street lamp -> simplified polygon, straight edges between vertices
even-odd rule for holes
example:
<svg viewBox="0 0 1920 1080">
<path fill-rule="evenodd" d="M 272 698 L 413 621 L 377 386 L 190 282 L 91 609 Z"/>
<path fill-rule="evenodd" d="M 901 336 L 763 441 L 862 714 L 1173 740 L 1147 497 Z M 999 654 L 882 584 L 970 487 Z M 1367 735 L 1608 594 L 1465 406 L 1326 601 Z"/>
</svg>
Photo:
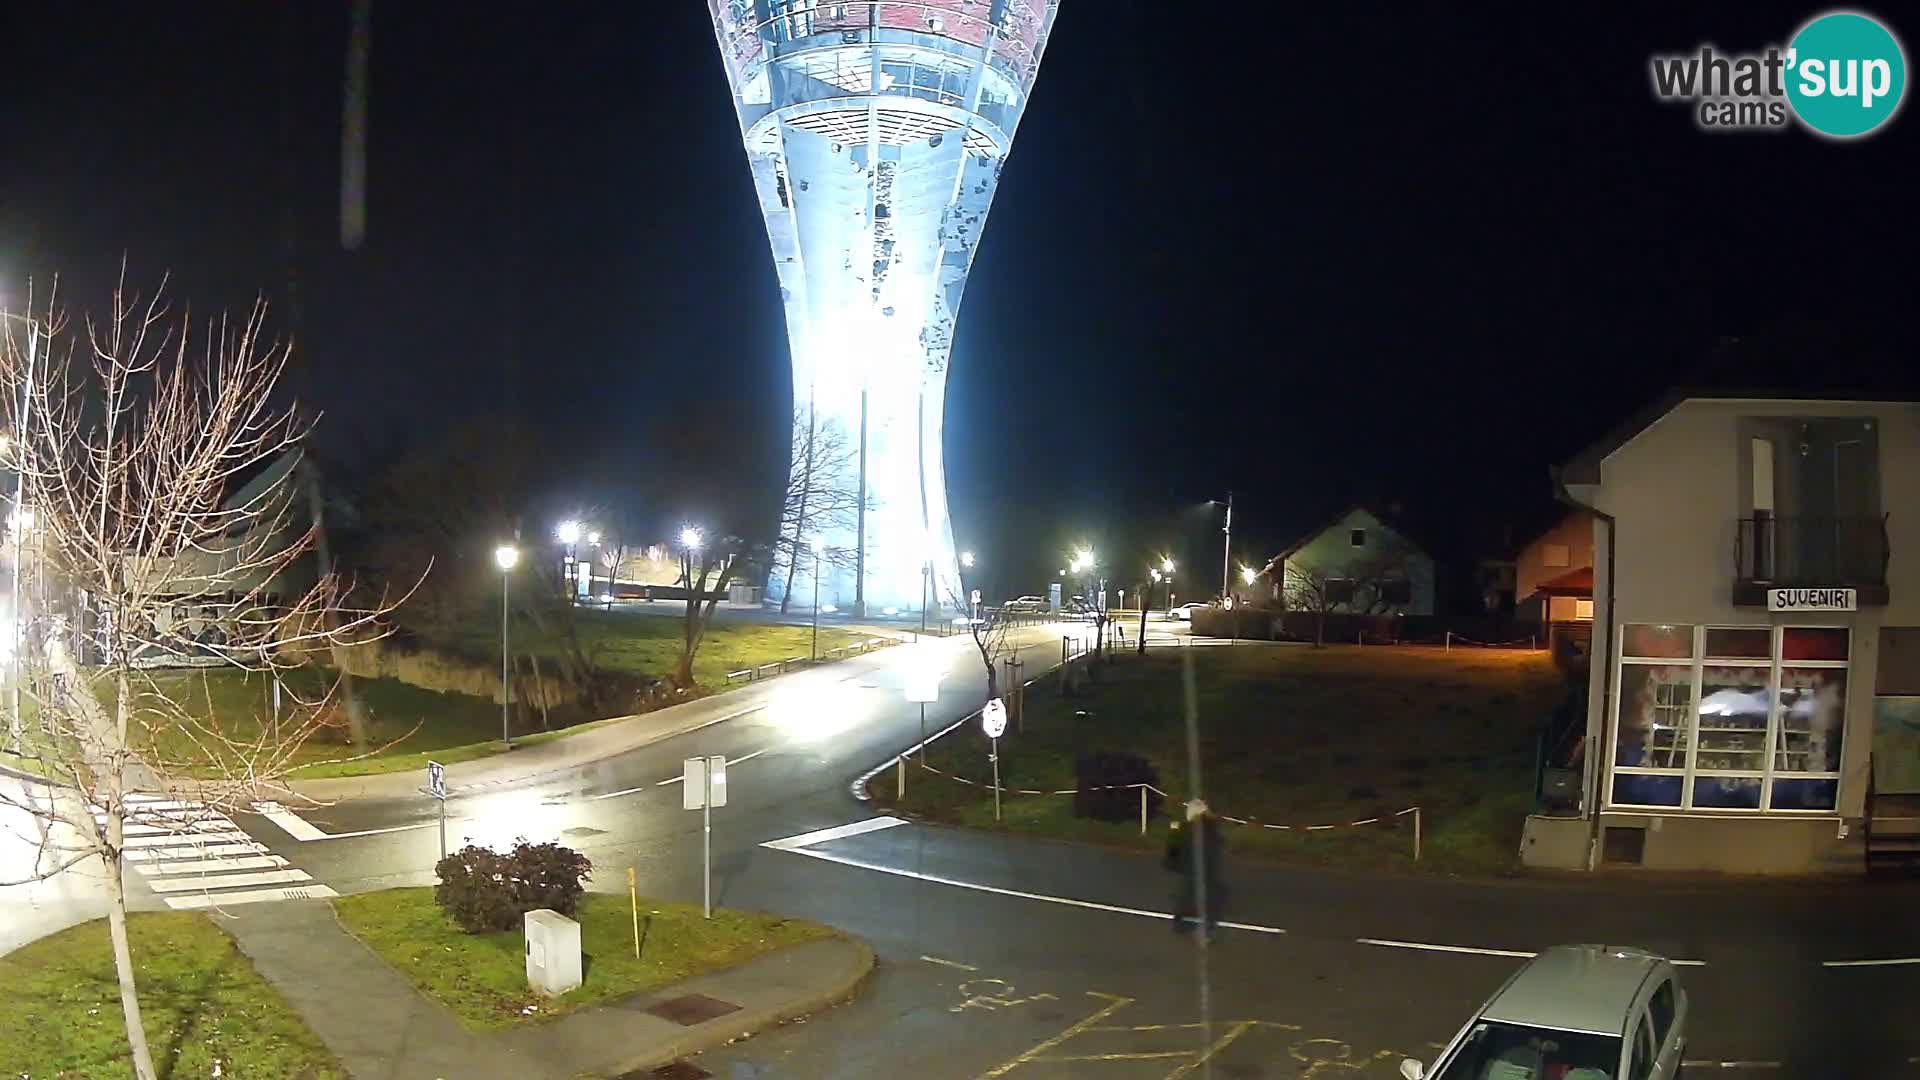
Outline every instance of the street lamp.
<svg viewBox="0 0 1920 1080">
<path fill-rule="evenodd" d="M 960 562 L 963 568 L 972 569 L 975 564 L 975 556 L 973 552 L 969 551 L 963 551 L 960 556 Z"/>
<path fill-rule="evenodd" d="M 555 530 L 555 538 L 566 547 L 563 563 L 564 576 L 568 593 L 568 602 L 571 604 L 577 591 L 577 568 L 575 546 L 581 538 L 582 526 L 578 520 L 568 519 L 559 523 Z"/>
<path fill-rule="evenodd" d="M 1169 557 L 1164 559 L 1161 567 L 1167 586 L 1167 607 L 1170 616 L 1174 606 L 1174 599 L 1173 584 L 1175 568 L 1175 561 Z"/>
<path fill-rule="evenodd" d="M 683 557 L 683 575 L 687 592 L 690 602 L 687 613 L 687 618 L 691 619 L 693 615 L 693 603 L 697 602 L 694 577 L 694 554 L 702 548 L 704 538 L 700 528 L 689 525 L 681 529 L 680 540 L 684 550 Z"/>
<path fill-rule="evenodd" d="M 493 553 L 497 565 L 502 572 L 501 675 L 502 697 L 502 734 L 505 747 L 511 749 L 509 717 L 510 688 L 509 655 L 509 607 L 508 603 L 510 575 L 519 558 L 519 551 L 511 545 L 499 545 Z"/>
<path fill-rule="evenodd" d="M 813 602 L 811 658 L 817 662 L 818 656 L 818 637 L 820 606 L 819 600 L 820 560 L 826 548 L 823 540 L 815 536 L 810 543 L 813 560 L 812 565 L 813 587 Z"/>
<path fill-rule="evenodd" d="M 1250 566 L 1243 565 L 1241 568 L 1241 574 L 1244 584 L 1251 586 L 1256 580 L 1258 576 L 1258 572 Z"/>
<path fill-rule="evenodd" d="M 1230 566 L 1231 531 L 1234 495 L 1230 491 L 1224 501 L 1225 510 L 1222 570 L 1222 599 L 1225 600 L 1229 592 L 1230 582 L 1229 570 Z M 1220 505 L 1222 500 L 1209 500 L 1216 505 Z"/>
</svg>

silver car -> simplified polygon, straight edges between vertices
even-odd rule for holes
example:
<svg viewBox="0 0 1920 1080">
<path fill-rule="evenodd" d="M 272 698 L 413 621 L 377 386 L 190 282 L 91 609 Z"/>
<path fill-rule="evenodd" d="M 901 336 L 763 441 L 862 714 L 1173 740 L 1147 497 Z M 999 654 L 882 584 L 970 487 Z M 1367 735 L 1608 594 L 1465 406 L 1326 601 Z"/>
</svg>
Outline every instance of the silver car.
<svg viewBox="0 0 1920 1080">
<path fill-rule="evenodd" d="M 1689 1003 L 1670 961 L 1636 948 L 1573 944 L 1545 950 L 1515 973 L 1456 1035 L 1429 1071 L 1419 1060 L 1403 1060 L 1400 1072 L 1408 1080 L 1671 1080 L 1681 1074 Z"/>
</svg>

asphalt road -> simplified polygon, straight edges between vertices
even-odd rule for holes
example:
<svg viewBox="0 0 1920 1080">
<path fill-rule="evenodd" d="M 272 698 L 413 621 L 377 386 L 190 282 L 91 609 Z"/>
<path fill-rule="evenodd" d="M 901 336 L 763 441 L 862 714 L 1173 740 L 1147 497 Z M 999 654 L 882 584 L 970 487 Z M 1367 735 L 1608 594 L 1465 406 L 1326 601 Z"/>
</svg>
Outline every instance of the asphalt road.
<svg viewBox="0 0 1920 1080">
<path fill-rule="evenodd" d="M 616 891 L 633 865 L 646 893 L 690 901 L 700 897 L 700 813 L 682 810 L 677 778 L 684 756 L 726 754 L 731 802 L 712 816 L 715 902 L 821 919 L 873 941 L 883 965 L 860 1001 L 706 1056 L 699 1064 L 718 1077 L 745 1077 L 1393 1077 L 1402 1056 L 1429 1057 L 1528 951 L 1568 940 L 1641 945 L 1693 963 L 1682 971 L 1695 1008 L 1687 1057 L 1728 1076 L 1920 1077 L 1920 963 L 1852 965 L 1920 957 L 1916 887 L 1712 881 L 1673 883 L 1610 876 L 1494 883 L 1310 872 L 1230 860 L 1234 928 L 1205 951 L 1166 920 L 1171 883 L 1153 860 L 1126 853 L 903 824 L 769 848 L 770 843 L 873 818 L 848 792 L 849 781 L 920 737 L 919 708 L 903 701 L 903 649 L 778 679 L 730 719 L 580 769 L 458 795 L 448 803 L 451 842 L 556 839 L 587 852 L 600 869 L 595 887 Z M 332 838 L 303 840 L 265 817 L 237 815 L 241 829 L 341 893 L 430 881 L 438 844 L 434 804 L 422 797 L 342 803 L 301 815 Z M 967 638 L 933 643 L 950 672 L 926 722 L 935 731 L 978 706 L 985 679 Z M 1058 627 L 1025 631 L 1031 675 L 1059 656 Z"/>
</svg>

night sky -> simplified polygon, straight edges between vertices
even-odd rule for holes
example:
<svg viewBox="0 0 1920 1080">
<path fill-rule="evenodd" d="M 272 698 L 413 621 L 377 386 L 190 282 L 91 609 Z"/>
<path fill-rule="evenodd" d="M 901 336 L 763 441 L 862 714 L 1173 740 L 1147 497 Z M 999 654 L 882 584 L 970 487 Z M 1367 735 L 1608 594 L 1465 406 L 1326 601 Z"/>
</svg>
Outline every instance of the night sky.
<svg viewBox="0 0 1920 1080">
<path fill-rule="evenodd" d="M 1547 470 L 1670 384 L 1846 391 L 1916 389 L 1911 288 L 1916 132 L 1911 108 L 1874 138 L 1842 146 L 1800 132 L 1709 136 L 1648 90 L 1647 55 L 1711 42 L 1734 51 L 1782 41 L 1817 8 L 1785 5 L 1605 5 L 1542 16 L 1391 5 L 1218 5 L 1066 0 L 973 270 L 951 365 L 947 449 L 958 543 L 980 550 L 990 591 L 1039 591 L 1067 544 L 1085 539 L 1126 567 L 1163 548 L 1197 566 L 1219 564 L 1204 498 L 1237 492 L 1236 549 L 1253 562 L 1356 499 L 1396 505 L 1442 555 L 1478 554 L 1552 515 Z M 374 461 L 458 425 L 516 423 L 553 474 L 546 508 L 616 503 L 664 525 L 688 518 L 770 530 L 787 451 L 788 365 L 779 293 L 706 11 L 698 0 L 508 9 L 383 0 L 374 3 L 367 243 L 350 253 L 338 241 L 339 136 L 349 4 L 48 5 L 10 13 L 0 194 L 0 297 L 57 272 L 72 305 L 101 300 L 124 253 L 141 284 L 171 270 L 174 294 L 204 311 L 265 295 L 304 351 L 323 449 L 340 461 Z"/>
</svg>

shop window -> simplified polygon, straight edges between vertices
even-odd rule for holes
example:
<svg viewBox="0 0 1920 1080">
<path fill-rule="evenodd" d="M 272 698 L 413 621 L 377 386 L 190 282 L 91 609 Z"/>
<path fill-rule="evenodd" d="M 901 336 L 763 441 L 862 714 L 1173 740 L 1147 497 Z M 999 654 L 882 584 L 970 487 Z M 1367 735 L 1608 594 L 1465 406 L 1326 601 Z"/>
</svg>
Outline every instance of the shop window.
<svg viewBox="0 0 1920 1080">
<path fill-rule="evenodd" d="M 1706 656 L 1709 660 L 1720 659 L 1749 659 L 1766 660 L 1770 658 L 1772 646 L 1772 632 L 1770 628 L 1758 627 L 1733 628 L 1721 627 L 1709 627 L 1706 631 Z"/>
<path fill-rule="evenodd" d="M 1783 632 L 1782 659 L 1790 661 L 1847 661 L 1849 654 L 1849 632 L 1846 628 L 1823 627 L 1786 627 Z"/>
<path fill-rule="evenodd" d="M 1713 811 L 1831 812 L 1836 808 L 1846 709 L 1848 630 L 1830 627 L 1689 627 L 1635 624 L 1623 628 L 1624 654 L 1620 662 L 1610 789 L 1614 805 Z"/>
<path fill-rule="evenodd" d="M 1693 654 L 1693 629 L 1692 625 L 1656 624 L 1630 624 L 1625 627 L 1623 655 L 1630 657 L 1690 659 Z"/>
</svg>

